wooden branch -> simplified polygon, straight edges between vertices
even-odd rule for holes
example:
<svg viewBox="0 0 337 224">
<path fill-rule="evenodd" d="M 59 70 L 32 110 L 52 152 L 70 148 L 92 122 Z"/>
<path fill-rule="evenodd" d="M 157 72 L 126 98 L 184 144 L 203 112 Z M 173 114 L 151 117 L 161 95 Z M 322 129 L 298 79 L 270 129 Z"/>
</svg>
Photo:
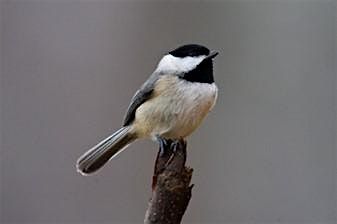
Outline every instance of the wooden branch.
<svg viewBox="0 0 337 224">
<path fill-rule="evenodd" d="M 179 224 L 187 207 L 191 197 L 191 192 L 193 185 L 190 185 L 193 170 L 191 168 L 185 167 L 186 157 L 186 143 L 183 139 L 164 146 L 164 151 L 159 150 L 155 164 L 152 187 L 152 195 L 145 217 L 144 224 Z"/>
</svg>

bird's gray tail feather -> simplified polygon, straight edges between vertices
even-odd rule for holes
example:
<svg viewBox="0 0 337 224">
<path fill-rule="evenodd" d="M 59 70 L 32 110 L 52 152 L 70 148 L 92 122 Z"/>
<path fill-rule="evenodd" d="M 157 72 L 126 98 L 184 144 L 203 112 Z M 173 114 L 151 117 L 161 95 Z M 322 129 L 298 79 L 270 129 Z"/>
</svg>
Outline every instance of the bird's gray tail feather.
<svg viewBox="0 0 337 224">
<path fill-rule="evenodd" d="M 130 132 L 130 126 L 125 126 L 127 127 L 123 127 L 105 139 L 89 150 L 78 159 L 76 165 L 78 173 L 79 171 L 83 175 L 88 175 L 96 171 L 125 148 L 132 142 L 136 139 L 136 135 Z"/>
</svg>

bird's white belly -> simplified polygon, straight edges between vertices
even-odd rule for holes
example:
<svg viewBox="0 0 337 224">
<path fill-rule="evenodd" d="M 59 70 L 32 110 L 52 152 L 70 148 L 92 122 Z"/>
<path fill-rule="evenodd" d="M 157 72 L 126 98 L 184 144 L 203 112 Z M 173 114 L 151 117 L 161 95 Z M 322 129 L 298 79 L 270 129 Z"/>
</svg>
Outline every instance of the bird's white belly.
<svg viewBox="0 0 337 224">
<path fill-rule="evenodd" d="M 174 139 L 183 138 L 191 134 L 201 123 L 203 119 L 214 106 L 217 96 L 217 88 L 215 84 L 190 82 L 176 78 L 173 83 L 169 83 L 169 85 L 164 86 L 158 85 L 160 89 L 156 90 L 158 94 L 151 99 L 141 105 L 136 112 L 136 120 L 138 124 L 142 124 L 142 127 L 139 127 L 140 131 L 144 136 L 154 137 L 158 135 L 170 139 Z"/>
</svg>

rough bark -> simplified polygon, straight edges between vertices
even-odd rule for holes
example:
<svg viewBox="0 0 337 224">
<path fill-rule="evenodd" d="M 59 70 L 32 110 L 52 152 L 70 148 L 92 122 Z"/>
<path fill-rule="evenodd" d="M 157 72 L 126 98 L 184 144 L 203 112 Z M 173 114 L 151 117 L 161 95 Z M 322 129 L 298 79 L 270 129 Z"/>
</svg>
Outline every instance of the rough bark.
<svg viewBox="0 0 337 224">
<path fill-rule="evenodd" d="M 186 143 L 183 139 L 164 146 L 164 151 L 162 148 L 158 153 L 155 164 L 152 187 L 152 195 L 145 217 L 144 224 L 177 224 L 181 223 L 182 218 L 185 212 L 191 197 L 191 192 L 193 185 L 190 185 L 193 170 L 185 166 L 186 158 Z"/>
</svg>

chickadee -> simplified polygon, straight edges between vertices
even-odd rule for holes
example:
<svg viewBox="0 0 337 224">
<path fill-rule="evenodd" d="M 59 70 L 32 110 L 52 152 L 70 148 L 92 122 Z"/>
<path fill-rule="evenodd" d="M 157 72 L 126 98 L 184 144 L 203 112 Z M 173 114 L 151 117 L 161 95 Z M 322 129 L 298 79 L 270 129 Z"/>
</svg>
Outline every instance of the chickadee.
<svg viewBox="0 0 337 224">
<path fill-rule="evenodd" d="M 96 171 L 130 144 L 137 139 L 150 138 L 158 141 L 162 144 L 166 140 L 175 140 L 187 137 L 199 126 L 206 115 L 213 107 L 217 98 L 217 88 L 214 82 L 212 60 L 219 53 L 214 51 L 210 52 L 208 48 L 200 45 L 191 44 L 179 47 L 165 55 L 160 61 L 157 67 L 153 73 L 134 95 L 128 108 L 125 116 L 123 126 L 114 133 L 99 143 L 84 154 L 77 160 L 77 170 L 83 175 L 87 175 Z"/>
</svg>

